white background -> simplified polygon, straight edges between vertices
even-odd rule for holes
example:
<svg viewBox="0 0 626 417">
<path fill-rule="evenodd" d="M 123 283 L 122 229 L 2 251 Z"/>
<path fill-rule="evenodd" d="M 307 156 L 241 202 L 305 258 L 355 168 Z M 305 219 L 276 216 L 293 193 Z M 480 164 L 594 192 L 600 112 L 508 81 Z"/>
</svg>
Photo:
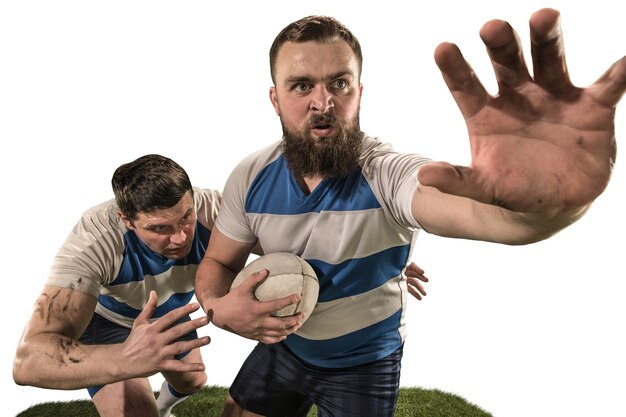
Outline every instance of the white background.
<svg viewBox="0 0 626 417">
<path fill-rule="evenodd" d="M 607 0 L 588 2 L 489 1 L 420 3 L 336 1 L 297 2 L 40 1 L 3 1 L 0 6 L 0 92 L 1 248 L 3 269 L 1 313 L 3 336 L 0 374 L 3 415 L 13 415 L 35 403 L 87 398 L 85 390 L 66 392 L 16 386 L 10 377 L 14 350 L 57 249 L 84 209 L 112 197 L 109 183 L 112 172 L 119 165 L 147 153 L 163 153 L 186 167 L 195 185 L 221 189 L 231 168 L 244 155 L 279 138 L 280 126 L 267 98 L 270 82 L 267 53 L 274 36 L 288 23 L 309 14 L 331 14 L 353 29 L 364 49 L 362 129 L 393 143 L 396 148 L 456 163 L 468 163 L 469 154 L 464 124 L 431 56 L 438 42 L 456 41 L 492 93 L 496 84 L 477 30 L 491 17 L 511 21 L 528 49 L 528 19 L 532 12 L 547 5 L 561 10 L 571 78 L 579 86 L 589 85 L 625 53 L 626 30 L 617 3 Z M 402 385 L 435 388 L 458 394 L 498 416 L 626 416 L 624 397 L 626 368 L 624 240 L 625 228 L 623 199 L 626 177 L 621 148 L 611 184 L 581 221 L 547 241 L 522 248 L 420 235 L 414 257 L 431 279 L 428 298 L 421 302 L 410 300 Z M 229 385 L 252 343 L 209 326 L 202 333 L 212 335 L 213 342 L 203 349 L 211 385 Z M 626 132 L 625 102 L 617 112 L 617 136 L 621 146 Z M 158 390 L 161 377 L 150 379 Z"/>
</svg>

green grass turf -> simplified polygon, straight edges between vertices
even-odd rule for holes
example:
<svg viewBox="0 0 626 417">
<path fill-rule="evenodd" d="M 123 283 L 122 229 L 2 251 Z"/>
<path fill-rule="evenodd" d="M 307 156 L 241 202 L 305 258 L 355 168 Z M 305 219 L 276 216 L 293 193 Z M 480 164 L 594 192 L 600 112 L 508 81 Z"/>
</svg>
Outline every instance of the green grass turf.
<svg viewBox="0 0 626 417">
<path fill-rule="evenodd" d="M 448 393 L 438 390 L 430 390 L 414 387 L 410 388 L 402 387 L 400 393 L 395 417 L 492 417 L 492 415 L 457 395 Z M 227 387 L 210 386 L 193 395 L 173 409 L 176 417 L 219 417 L 227 394 Z M 91 401 L 87 400 L 78 400 L 66 402 L 53 402 L 37 404 L 20 413 L 15 417 L 99 417 Z M 308 415 L 311 417 L 316 416 L 315 406 Z"/>
</svg>

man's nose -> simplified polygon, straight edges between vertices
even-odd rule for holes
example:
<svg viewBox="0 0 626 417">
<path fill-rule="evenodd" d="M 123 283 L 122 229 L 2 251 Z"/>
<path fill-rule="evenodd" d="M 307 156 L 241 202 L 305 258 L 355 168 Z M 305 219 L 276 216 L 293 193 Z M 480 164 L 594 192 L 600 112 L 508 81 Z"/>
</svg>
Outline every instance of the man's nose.
<svg viewBox="0 0 626 417">
<path fill-rule="evenodd" d="M 332 108 L 334 107 L 333 97 L 324 86 L 319 85 L 314 88 L 313 94 L 312 92 L 311 97 L 311 101 L 310 108 L 312 111 L 319 112 L 323 114 L 328 112 Z"/>
</svg>

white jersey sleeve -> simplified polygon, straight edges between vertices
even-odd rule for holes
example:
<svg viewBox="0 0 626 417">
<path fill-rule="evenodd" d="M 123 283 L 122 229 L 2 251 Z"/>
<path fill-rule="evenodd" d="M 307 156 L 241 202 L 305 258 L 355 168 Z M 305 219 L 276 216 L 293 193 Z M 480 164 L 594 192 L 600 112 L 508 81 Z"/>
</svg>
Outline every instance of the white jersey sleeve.
<svg viewBox="0 0 626 417">
<path fill-rule="evenodd" d="M 97 297 L 102 287 L 115 277 L 121 263 L 124 246 L 124 240 L 123 235 L 126 228 L 117 213 L 117 206 L 114 200 L 109 200 L 86 211 L 70 233 L 54 258 L 47 281 L 45 285 L 76 289 Z"/>
<path fill-rule="evenodd" d="M 411 208 L 414 194 L 418 186 L 417 173 L 420 167 L 432 160 L 416 154 L 408 154 L 395 152 L 391 145 L 383 143 L 371 138 L 366 137 L 364 141 L 364 150 L 359 161 L 364 175 L 367 179 L 378 199 L 387 211 L 399 225 L 411 228 L 422 229 L 413 216 Z"/>
<path fill-rule="evenodd" d="M 233 171 L 227 181 L 223 193 L 223 202 L 216 223 L 217 227 L 221 233 L 234 240 L 244 243 L 256 243 L 257 237 L 251 229 L 249 222 L 246 216 L 246 201 L 249 188 L 259 173 L 268 165 L 273 161 L 280 156 L 280 150 L 279 141 L 250 155 L 241 161 Z"/>
<path fill-rule="evenodd" d="M 197 216 L 197 221 L 211 231 L 214 225 L 221 205 L 222 197 L 220 192 L 215 190 L 194 188 L 194 193 L 195 205 Z"/>
</svg>

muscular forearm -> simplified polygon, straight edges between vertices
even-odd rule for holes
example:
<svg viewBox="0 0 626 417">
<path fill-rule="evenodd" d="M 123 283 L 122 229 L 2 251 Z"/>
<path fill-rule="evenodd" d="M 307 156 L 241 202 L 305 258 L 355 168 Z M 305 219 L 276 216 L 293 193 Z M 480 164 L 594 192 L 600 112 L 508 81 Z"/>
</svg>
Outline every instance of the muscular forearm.
<svg viewBox="0 0 626 417">
<path fill-rule="evenodd" d="M 200 307 L 194 302 L 173 310 L 153 321 L 153 315 L 159 305 L 156 291 L 151 291 L 148 300 L 134 321 L 127 338 L 123 343 L 104 345 L 86 345 L 78 341 L 93 315 L 97 301 L 95 297 L 70 288 L 44 287 L 18 345 L 14 362 L 13 377 L 17 384 L 56 389 L 76 389 L 116 382 L 132 378 L 145 377 L 164 371 L 184 372 L 205 370 L 203 364 L 171 360 L 179 353 L 201 347 L 209 343 L 208 337 L 184 341 L 177 340 L 181 334 L 186 334 L 207 324 L 206 317 L 181 322 L 182 318 L 196 311 Z"/>
<path fill-rule="evenodd" d="M 236 273 L 232 271 L 220 263 L 206 256 L 200 264 L 197 271 L 195 279 L 195 287 L 196 297 L 204 310 L 208 314 L 212 309 L 213 301 L 224 296 L 228 293 L 231 284 L 235 277 Z"/>
<path fill-rule="evenodd" d="M 522 213 L 511 211 L 492 205 L 486 205 L 472 201 L 476 213 L 474 217 L 479 225 L 469 235 L 459 237 L 512 245 L 525 245 L 535 243 L 547 239 L 575 222 L 587 211 L 588 207 L 579 210 L 565 211 L 555 211 L 548 213 Z"/>
<path fill-rule="evenodd" d="M 414 195 L 412 208 L 414 217 L 427 232 L 441 236 L 447 237 L 487 241 L 512 245 L 522 245 L 541 241 L 553 235 L 578 220 L 588 210 L 589 206 L 567 210 L 554 210 L 541 213 L 523 213 L 512 211 L 493 205 L 483 203 L 467 198 L 442 193 L 431 187 L 420 186 Z"/>
<path fill-rule="evenodd" d="M 52 389 L 64 389 L 71 390 L 106 384 L 137 376 L 130 373 L 132 366 L 124 362 L 120 344 L 108 345 L 85 345 L 74 339 L 56 334 L 42 334 L 25 338 L 21 341 L 16 354 L 13 369 L 13 377 L 15 382 L 20 385 L 27 385 Z"/>
<path fill-rule="evenodd" d="M 46 286 L 35 303 L 32 314 L 20 339 L 14 360 L 13 377 L 17 384 L 56 389 L 76 389 L 118 381 L 127 377 L 133 365 L 123 359 L 122 345 L 84 345 L 77 340 L 86 327 L 94 312 L 97 299 L 93 296 L 73 289 Z"/>
</svg>

